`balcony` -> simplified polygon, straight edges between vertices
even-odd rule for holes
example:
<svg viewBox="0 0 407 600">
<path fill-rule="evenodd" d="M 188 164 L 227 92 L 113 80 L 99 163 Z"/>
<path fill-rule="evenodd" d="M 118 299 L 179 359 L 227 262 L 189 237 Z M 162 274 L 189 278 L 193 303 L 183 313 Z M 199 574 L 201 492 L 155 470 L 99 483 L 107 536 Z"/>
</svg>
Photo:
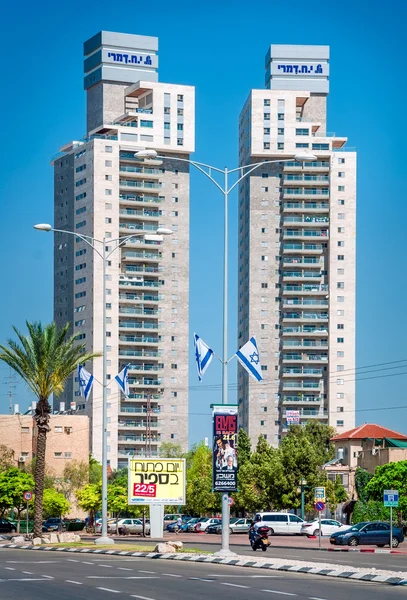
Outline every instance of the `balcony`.
<svg viewBox="0 0 407 600">
<path fill-rule="evenodd" d="M 140 177 L 144 177 L 146 175 L 153 177 L 159 177 L 163 175 L 163 170 L 159 168 L 153 168 L 134 166 L 129 166 L 119 165 L 119 172 L 128 175 L 132 175 Z"/>
<path fill-rule="evenodd" d="M 161 182 L 144 181 L 136 181 L 125 179 L 119 179 L 119 187 L 124 189 L 129 188 L 134 188 L 138 189 L 142 191 L 144 190 L 148 191 L 154 189 L 159 190 L 163 187 Z"/>
<path fill-rule="evenodd" d="M 119 425 L 120 428 L 126 427 L 127 428 L 146 428 L 147 426 L 147 421 L 142 420 L 140 421 L 127 422 L 127 424 L 123 425 Z M 158 425 L 157 421 L 152 421 L 151 423 L 151 427 L 153 428 L 157 428 L 159 426 Z M 136 412 L 137 411 L 133 411 L 129 409 L 125 411 L 121 409 L 120 412 L 125 412 L 127 413 L 132 412 Z"/>
<path fill-rule="evenodd" d="M 119 335 L 119 344 L 125 345 L 140 344 L 157 344 L 161 341 L 160 337 L 156 336 L 146 336 L 124 335 Z M 121 354 L 121 350 L 119 348 L 119 355 Z"/>
<path fill-rule="evenodd" d="M 157 261 L 162 258 L 162 253 L 157 251 L 158 252 L 140 251 L 124 251 L 122 255 L 122 260 L 143 259 L 150 259 L 154 261 Z"/>
<path fill-rule="evenodd" d="M 324 212 L 329 213 L 329 203 L 325 202 L 285 202 L 283 205 L 283 213 L 297 213 L 295 212 L 307 213 Z"/>
<path fill-rule="evenodd" d="M 130 443 L 136 443 L 141 444 L 139 443 L 145 444 L 146 442 L 146 435 L 136 436 L 138 435 L 118 435 L 118 442 L 121 443 L 125 442 Z M 157 443 L 161 440 L 157 437 L 151 439 L 152 444 L 153 443 Z"/>
<path fill-rule="evenodd" d="M 157 315 L 159 314 L 159 310 L 154 308 L 145 308 L 125 307 L 119 306 L 119 314 L 132 314 L 153 315 Z"/>
<path fill-rule="evenodd" d="M 161 299 L 161 295 L 157 294 L 156 295 L 148 294 L 135 294 L 129 293 L 125 294 L 121 293 L 123 294 L 119 294 L 119 299 L 122 303 L 124 302 L 132 304 L 138 302 L 146 302 L 150 303 L 153 302 L 157 302 Z"/>
<path fill-rule="evenodd" d="M 317 349 L 323 349 L 328 348 L 328 340 L 319 339 L 317 340 L 305 340 L 303 339 L 299 340 L 283 339 L 282 345 L 283 349 L 290 348 L 309 348 L 311 347 Z"/>
<path fill-rule="evenodd" d="M 327 229 L 314 230 L 302 229 L 283 229 L 283 239 L 305 239 L 309 238 L 318 239 L 328 239 L 329 235 Z"/>
<path fill-rule="evenodd" d="M 287 266 L 308 265 L 319 265 L 324 263 L 323 257 L 291 257 L 287 256 L 283 258 L 283 266 Z"/>
<path fill-rule="evenodd" d="M 163 365 L 161 365 L 157 363 L 140 363 L 142 364 L 135 363 L 131 363 L 128 365 L 130 373 L 135 371 L 140 372 L 157 372 L 163 370 Z"/>
<path fill-rule="evenodd" d="M 296 253 L 300 252 L 304 254 L 319 254 L 323 252 L 324 248 L 322 244 L 300 243 L 284 243 L 282 246 L 283 252 L 284 254 L 291 253 Z"/>
<path fill-rule="evenodd" d="M 120 347 L 118 352 L 119 358 L 122 357 L 149 357 L 147 358 L 161 357 L 162 355 L 162 351 L 160 350 L 124 350 Z"/>
<path fill-rule="evenodd" d="M 120 209 L 119 213 L 126 216 L 130 218 L 132 217 L 139 218 L 154 218 L 156 219 L 162 216 L 162 211 L 159 210 L 149 209 L 138 210 L 134 209 Z"/>
<path fill-rule="evenodd" d="M 295 326 L 293 327 L 283 327 L 282 331 L 284 335 L 288 335 L 300 333 L 300 334 L 319 335 L 328 335 L 328 327 L 308 326 Z"/>
<path fill-rule="evenodd" d="M 151 274 L 163 272 L 163 268 L 161 267 L 149 265 L 125 265 L 125 274 L 130 273 L 138 272 L 139 273 L 146 273 Z"/>
<path fill-rule="evenodd" d="M 324 400 L 320 397 L 313 396 L 307 395 L 290 395 L 286 396 L 283 396 L 282 401 L 282 405 L 291 404 L 303 404 L 316 403 L 321 404 Z"/>
<path fill-rule="evenodd" d="M 120 406 L 119 409 L 119 414 L 125 414 L 123 415 L 132 414 L 146 414 L 147 412 L 146 407 L 138 406 L 134 407 L 132 406 L 126 407 L 128 406 Z M 134 427 L 133 423 L 137 423 L 139 421 L 120 421 L 119 419 L 118 426 L 121 427 Z M 159 414 L 160 410 L 158 407 L 151 411 Z"/>
<path fill-rule="evenodd" d="M 283 221 L 283 225 L 289 225 L 295 223 L 302 224 L 305 226 L 311 226 L 320 225 L 324 226 L 329 224 L 329 217 L 325 216 L 317 215 L 312 215 L 308 216 L 288 216 L 284 217 Z"/>
<path fill-rule="evenodd" d="M 283 294 L 299 293 L 307 295 L 310 294 L 326 294 L 328 291 L 328 284 L 324 284 L 320 283 L 321 284 L 301 284 L 303 285 L 288 284 L 283 286 Z"/>
<path fill-rule="evenodd" d="M 120 194 L 119 197 L 120 203 L 143 204 L 155 204 L 162 203 L 163 199 L 159 196 L 134 195 Z"/>
<path fill-rule="evenodd" d="M 133 322 L 127 321 L 119 321 L 119 329 L 136 329 L 134 330 L 145 329 L 152 330 L 161 328 L 157 322 L 134 321 Z"/>
<path fill-rule="evenodd" d="M 297 185 L 300 183 L 304 185 L 329 185 L 330 178 L 329 175 L 311 175 L 305 174 L 299 175 L 289 174 L 284 176 L 283 181 L 283 185 L 291 185 L 295 184 Z"/>
<path fill-rule="evenodd" d="M 305 417 L 314 417 L 318 419 L 324 419 L 328 418 L 328 411 L 325 409 L 321 410 L 315 409 L 302 409 L 298 412 L 300 412 L 300 418 Z M 284 410 L 282 415 L 284 419 L 285 417 L 286 419 L 286 413 Z"/>
<path fill-rule="evenodd" d="M 285 353 L 282 357 L 284 365 L 285 364 L 293 362 L 302 363 L 313 362 L 317 362 L 328 363 L 328 354 L 318 354 L 296 353 Z"/>
<path fill-rule="evenodd" d="M 287 313 L 283 313 L 283 322 L 287 321 L 289 322 L 294 320 L 307 321 L 313 321 L 328 322 L 328 313 L 317 313 L 295 312 L 291 312 Z"/>
<path fill-rule="evenodd" d="M 290 188 L 288 187 L 283 189 L 283 198 L 297 197 L 299 196 L 312 198 L 320 196 L 320 197 L 329 198 L 329 188 L 299 188 L 301 187 L 295 188 Z"/>
<path fill-rule="evenodd" d="M 306 377 L 311 377 L 322 376 L 324 372 L 322 369 L 294 367 L 285 367 L 282 372 L 283 377 L 293 377 L 297 376 Z"/>
<path fill-rule="evenodd" d="M 284 173 L 289 172 L 330 172 L 330 162 L 322 160 L 320 161 L 316 161 L 303 163 L 294 161 L 285 162 L 283 168 Z"/>
<path fill-rule="evenodd" d="M 305 307 L 312 306 L 328 306 L 328 299 L 322 299 L 306 298 L 308 297 L 302 298 L 288 298 L 286 297 L 282 299 L 282 304 L 284 308 L 289 308 L 293 306 Z"/>
<path fill-rule="evenodd" d="M 292 280 L 294 279 L 299 280 L 306 280 L 321 279 L 323 276 L 321 272 L 307 271 L 284 271 L 282 275 L 284 280 Z"/>
<path fill-rule="evenodd" d="M 154 281 L 144 280 L 141 278 L 135 278 L 120 276 L 119 281 L 119 287 L 125 287 L 129 286 L 134 287 L 149 287 L 147 288 L 156 287 L 160 287 L 161 283 L 158 281 Z"/>
<path fill-rule="evenodd" d="M 154 386 L 158 387 L 163 385 L 163 380 L 161 379 L 143 378 L 138 379 L 132 378 L 129 377 L 129 385 L 132 386 L 142 386 L 147 387 Z"/>
<path fill-rule="evenodd" d="M 150 232 L 150 235 L 155 233 L 157 229 L 157 225 L 153 224 L 141 223 L 133 223 L 123 222 L 119 224 L 119 230 L 125 230 L 124 233 L 133 231 L 142 232 L 144 231 L 147 232 L 147 236 Z"/>
</svg>

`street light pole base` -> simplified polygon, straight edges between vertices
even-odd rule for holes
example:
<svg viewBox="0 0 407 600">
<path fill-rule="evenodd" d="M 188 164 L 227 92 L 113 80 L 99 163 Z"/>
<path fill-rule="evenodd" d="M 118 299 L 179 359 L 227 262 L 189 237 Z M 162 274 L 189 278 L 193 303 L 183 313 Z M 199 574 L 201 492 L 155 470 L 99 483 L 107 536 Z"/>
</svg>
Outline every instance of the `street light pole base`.
<svg viewBox="0 0 407 600">
<path fill-rule="evenodd" d="M 214 553 L 215 556 L 223 558 L 234 558 L 238 556 L 238 554 L 234 552 L 229 549 L 222 549 Z"/>
<path fill-rule="evenodd" d="M 115 542 L 113 538 L 105 536 L 107 537 L 100 537 L 95 540 L 95 544 L 98 545 L 111 545 L 115 544 Z"/>
</svg>

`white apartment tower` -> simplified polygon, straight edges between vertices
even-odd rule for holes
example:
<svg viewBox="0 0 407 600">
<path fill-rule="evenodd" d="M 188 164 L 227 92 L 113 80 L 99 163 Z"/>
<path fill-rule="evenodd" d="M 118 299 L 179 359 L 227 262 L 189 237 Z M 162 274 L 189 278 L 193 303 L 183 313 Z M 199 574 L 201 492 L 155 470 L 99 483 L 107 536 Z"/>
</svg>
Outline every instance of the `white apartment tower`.
<svg viewBox="0 0 407 600">
<path fill-rule="evenodd" d="M 326 105 L 329 88 L 329 46 L 272 45 L 266 57 L 266 89 L 251 91 L 240 115 L 239 132 L 239 165 L 282 159 L 279 163 L 260 166 L 239 187 L 239 303 L 238 324 L 239 346 L 256 334 L 261 358 L 264 382 L 256 383 L 239 366 L 238 389 L 240 421 L 255 443 L 259 435 L 264 435 L 271 445 L 277 446 L 292 421 L 304 424 L 312 418 L 330 424 L 339 431 L 353 428 L 355 423 L 355 269 L 356 247 L 356 152 L 346 146 L 347 138 L 326 131 Z M 311 162 L 296 162 L 294 155 L 306 152 L 316 156 Z"/>
<path fill-rule="evenodd" d="M 194 150 L 194 87 L 158 82 L 158 38 L 102 31 L 84 44 L 84 85 L 87 95 L 87 132 L 84 138 L 65 145 L 53 159 L 55 175 L 55 228 L 77 232 L 101 240 L 105 237 L 107 248 L 113 248 L 115 239 L 125 235 L 145 233 L 144 237 L 134 237 L 113 254 L 108 265 L 106 281 L 107 297 L 108 377 L 112 382 L 108 389 L 108 461 L 113 469 L 127 466 L 128 456 L 156 455 L 162 441 L 174 441 L 187 450 L 188 441 L 189 197 L 189 170 L 187 162 L 163 159 L 141 160 L 134 157 L 135 152 L 148 148 L 155 149 L 159 155 L 186 159 Z M 55 233 L 54 270 L 54 313 L 58 326 L 70 321 L 74 333 L 85 341 L 89 350 L 103 351 L 102 260 L 78 237 Z M 102 389 L 96 380 L 88 403 L 79 397 L 77 378 L 72 378 L 61 401 L 76 401 L 79 411 L 90 416 L 91 450 L 96 459 L 101 460 L 102 432 Z M 126 364 L 130 365 L 130 398 L 120 394 L 114 378 Z M 102 359 L 85 366 L 97 379 L 102 382 Z M 174 234 L 164 238 L 153 234 L 160 227 L 171 229 Z"/>
</svg>

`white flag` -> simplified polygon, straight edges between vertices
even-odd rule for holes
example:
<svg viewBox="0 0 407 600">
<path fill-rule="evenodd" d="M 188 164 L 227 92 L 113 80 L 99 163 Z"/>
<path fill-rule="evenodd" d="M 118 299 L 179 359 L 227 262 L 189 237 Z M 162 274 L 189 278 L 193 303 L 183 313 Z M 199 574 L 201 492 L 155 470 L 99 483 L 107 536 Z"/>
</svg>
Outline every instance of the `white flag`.
<svg viewBox="0 0 407 600">
<path fill-rule="evenodd" d="M 202 382 L 202 378 L 212 359 L 213 352 L 201 338 L 195 333 L 194 334 L 195 356 L 197 364 L 198 379 Z"/>
<path fill-rule="evenodd" d="M 245 345 L 236 352 L 236 356 L 239 361 L 243 367 L 247 370 L 250 375 L 258 381 L 262 381 L 260 360 L 256 340 L 253 335 Z"/>
<path fill-rule="evenodd" d="M 94 379 L 93 375 L 91 375 L 82 365 L 78 365 L 78 376 L 80 392 L 85 399 L 87 401 L 93 385 Z"/>
<path fill-rule="evenodd" d="M 128 372 L 129 364 L 122 369 L 122 370 L 115 378 L 116 382 L 118 383 L 119 387 L 125 396 L 128 397 L 130 392 L 129 387 L 129 383 Z"/>
</svg>

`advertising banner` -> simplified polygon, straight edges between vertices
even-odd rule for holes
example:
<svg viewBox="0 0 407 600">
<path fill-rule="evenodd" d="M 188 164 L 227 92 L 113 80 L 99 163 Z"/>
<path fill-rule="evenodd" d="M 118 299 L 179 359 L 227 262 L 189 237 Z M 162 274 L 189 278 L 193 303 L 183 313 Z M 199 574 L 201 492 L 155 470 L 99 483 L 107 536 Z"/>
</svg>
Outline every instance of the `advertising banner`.
<svg viewBox="0 0 407 600">
<path fill-rule="evenodd" d="M 238 407 L 230 405 L 218 405 L 213 407 L 213 491 L 226 492 L 230 492 L 237 491 L 237 435 L 238 431 L 237 427 Z"/>
<path fill-rule="evenodd" d="M 295 424 L 299 424 L 300 422 L 300 411 L 296 410 L 286 410 L 285 417 L 286 415 L 286 420 L 288 425 Z"/>
<path fill-rule="evenodd" d="M 154 504 L 164 504 L 185 505 L 185 486 L 186 474 L 185 459 L 168 459 L 142 458 L 134 459 L 129 459 L 128 492 L 128 503 L 131 505 Z"/>
</svg>

